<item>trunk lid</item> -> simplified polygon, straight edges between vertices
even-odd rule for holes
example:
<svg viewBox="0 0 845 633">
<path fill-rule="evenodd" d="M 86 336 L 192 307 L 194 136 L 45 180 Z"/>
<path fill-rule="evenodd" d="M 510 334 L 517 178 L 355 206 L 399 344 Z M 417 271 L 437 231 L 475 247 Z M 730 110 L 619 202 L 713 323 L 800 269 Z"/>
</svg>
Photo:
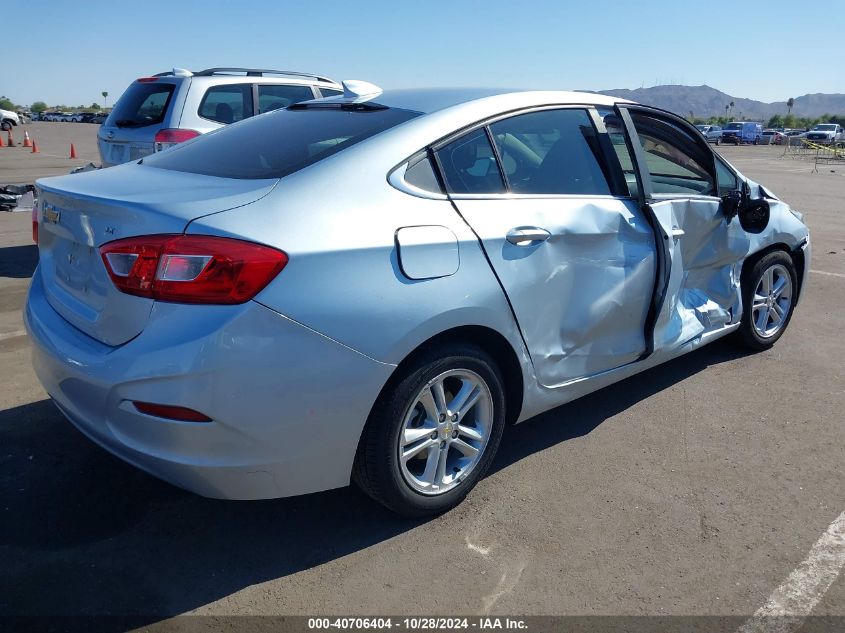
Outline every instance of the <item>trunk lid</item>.
<svg viewBox="0 0 845 633">
<path fill-rule="evenodd" d="M 123 344 L 140 334 L 148 319 L 154 300 L 121 293 L 112 283 L 99 252 L 100 245 L 117 239 L 148 234 L 182 233 L 190 221 L 202 216 L 249 204 L 268 194 L 278 180 L 237 180 L 172 171 L 132 164 L 124 166 L 37 181 L 40 195 L 39 257 L 46 297 L 53 308 L 70 323 L 93 338 L 112 346 Z"/>
</svg>

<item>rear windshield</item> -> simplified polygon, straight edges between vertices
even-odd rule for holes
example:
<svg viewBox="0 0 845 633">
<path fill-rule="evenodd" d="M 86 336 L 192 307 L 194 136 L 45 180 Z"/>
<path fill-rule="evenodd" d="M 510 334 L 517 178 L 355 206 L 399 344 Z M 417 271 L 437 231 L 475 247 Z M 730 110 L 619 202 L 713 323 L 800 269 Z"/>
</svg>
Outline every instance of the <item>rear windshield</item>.
<svg viewBox="0 0 845 633">
<path fill-rule="evenodd" d="M 109 124 L 121 127 L 142 127 L 162 123 L 175 88 L 174 84 L 153 82 L 145 83 L 134 82 L 124 93 L 118 101 L 109 117 Z"/>
<path fill-rule="evenodd" d="M 284 109 L 253 117 L 214 132 L 160 154 L 144 158 L 143 164 L 160 168 L 228 178 L 250 179 L 281 178 L 417 116 L 421 113 L 400 109 L 362 109 L 350 110 L 337 107 L 314 107 Z"/>
</svg>

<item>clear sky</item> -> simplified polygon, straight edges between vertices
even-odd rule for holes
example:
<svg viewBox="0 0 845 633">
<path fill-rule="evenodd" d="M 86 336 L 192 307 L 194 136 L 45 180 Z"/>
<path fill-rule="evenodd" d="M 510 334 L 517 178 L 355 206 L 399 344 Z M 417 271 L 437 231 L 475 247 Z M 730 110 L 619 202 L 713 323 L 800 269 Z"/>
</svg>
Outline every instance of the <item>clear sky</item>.
<svg viewBox="0 0 845 633">
<path fill-rule="evenodd" d="M 634 88 L 666 83 L 707 84 L 735 96 L 774 102 L 812 92 L 845 92 L 845 37 L 834 35 L 843 32 L 845 2 L 808 6 L 794 0 L 635 1 L 459 0 L 443 1 L 321 0 L 215 0 L 71 1 L 41 0 L 3 20 L 3 70 L 0 74 L 0 93 L 25 106 L 38 99 L 50 104 L 89 105 L 108 90 L 110 105 L 133 79 L 177 67 L 197 70 L 213 66 L 252 66 L 322 73 L 336 79 L 365 79 L 383 87 L 460 86 L 578 89 Z"/>
</svg>

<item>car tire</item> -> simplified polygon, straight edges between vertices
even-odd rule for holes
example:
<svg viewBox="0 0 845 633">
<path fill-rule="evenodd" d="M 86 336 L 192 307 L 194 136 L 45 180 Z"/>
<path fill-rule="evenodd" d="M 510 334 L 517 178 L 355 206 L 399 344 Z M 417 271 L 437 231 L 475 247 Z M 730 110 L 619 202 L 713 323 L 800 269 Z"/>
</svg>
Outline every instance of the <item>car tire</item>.
<svg viewBox="0 0 845 633">
<path fill-rule="evenodd" d="M 715 141 L 715 145 L 719 146 L 720 144 L 720 139 L 717 138 Z"/>
<path fill-rule="evenodd" d="M 767 254 L 754 263 L 749 269 L 743 271 L 741 284 L 743 311 L 738 337 L 743 346 L 755 351 L 761 351 L 770 348 L 782 335 L 788 326 L 792 316 L 798 293 L 797 276 L 794 264 L 791 258 L 786 252 L 779 250 Z"/>
<path fill-rule="evenodd" d="M 0 125 L 0 129 L 3 131 L 7 131 L 11 130 L 12 126 L 10 122 L 4 120 Z"/>
<path fill-rule="evenodd" d="M 359 443 L 352 474 L 353 482 L 367 494 L 394 512 L 407 517 L 418 517 L 439 514 L 459 504 L 489 469 L 499 445 L 505 423 L 505 399 L 502 375 L 494 360 L 481 348 L 467 343 L 432 348 L 420 355 L 391 380 L 374 405 Z M 459 398 L 470 406 L 458 406 L 453 413 L 450 407 Z M 402 460 L 401 452 L 413 456 Z"/>
</svg>

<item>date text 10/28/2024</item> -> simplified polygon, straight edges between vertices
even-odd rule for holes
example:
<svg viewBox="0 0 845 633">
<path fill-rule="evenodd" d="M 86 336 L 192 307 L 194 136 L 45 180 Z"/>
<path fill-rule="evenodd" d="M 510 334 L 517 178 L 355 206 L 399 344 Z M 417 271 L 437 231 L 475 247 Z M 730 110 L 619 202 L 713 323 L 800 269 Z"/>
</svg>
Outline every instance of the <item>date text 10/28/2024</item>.
<svg viewBox="0 0 845 633">
<path fill-rule="evenodd" d="M 308 618 L 308 630 L 388 630 L 392 629 L 405 630 L 426 630 L 430 631 L 453 630 L 527 630 L 527 625 L 524 620 L 517 618 L 495 617 L 477 617 L 473 618 L 459 617 L 404 617 L 400 618 L 382 617 L 338 617 L 334 618 Z"/>
</svg>

